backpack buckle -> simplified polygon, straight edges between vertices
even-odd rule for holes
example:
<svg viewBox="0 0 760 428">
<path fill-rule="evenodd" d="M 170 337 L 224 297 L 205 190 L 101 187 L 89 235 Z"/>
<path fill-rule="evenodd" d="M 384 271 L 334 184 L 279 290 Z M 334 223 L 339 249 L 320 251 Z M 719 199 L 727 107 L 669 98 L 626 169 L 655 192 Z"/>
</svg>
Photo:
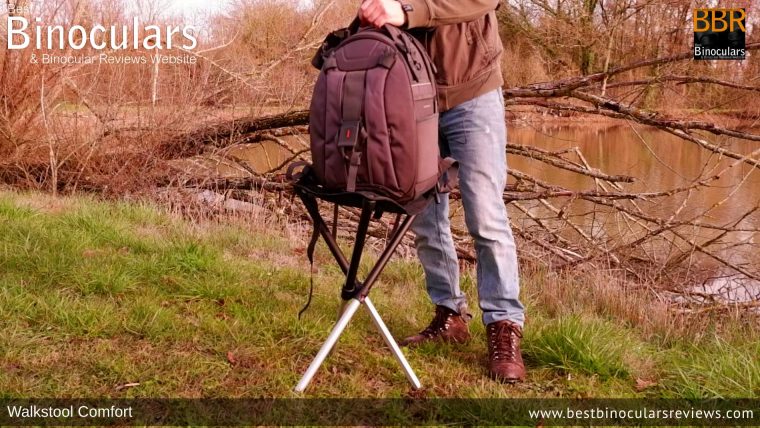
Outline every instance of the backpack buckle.
<svg viewBox="0 0 760 428">
<path fill-rule="evenodd" d="M 356 120 L 357 121 L 344 121 L 341 126 L 338 137 L 338 148 L 353 148 L 356 144 L 360 136 L 362 126 L 360 121 Z"/>
</svg>

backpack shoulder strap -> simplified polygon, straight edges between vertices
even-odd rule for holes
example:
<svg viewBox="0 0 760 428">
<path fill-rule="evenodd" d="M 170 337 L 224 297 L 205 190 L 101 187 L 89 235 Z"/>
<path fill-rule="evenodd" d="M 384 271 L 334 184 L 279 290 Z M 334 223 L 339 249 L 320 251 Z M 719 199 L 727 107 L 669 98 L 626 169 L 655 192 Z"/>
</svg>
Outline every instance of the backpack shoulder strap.
<svg viewBox="0 0 760 428">
<path fill-rule="evenodd" d="M 308 309 L 312 301 L 314 284 L 314 255 L 319 236 L 319 231 L 315 225 L 314 225 L 309 243 L 307 247 L 307 257 L 310 263 L 310 285 L 308 298 L 306 303 L 302 309 L 298 312 L 298 319 L 300 320 L 302 316 Z M 318 211 L 318 206 L 316 200 L 312 198 L 304 198 L 304 204 L 310 205 L 310 207 L 315 207 Z"/>
<path fill-rule="evenodd" d="M 286 179 L 291 182 L 295 183 L 300 181 L 303 176 L 307 175 L 310 171 L 310 163 L 303 161 L 298 161 L 290 164 L 287 169 L 286 174 Z M 295 170 L 301 166 L 301 171 L 297 172 Z"/>
</svg>

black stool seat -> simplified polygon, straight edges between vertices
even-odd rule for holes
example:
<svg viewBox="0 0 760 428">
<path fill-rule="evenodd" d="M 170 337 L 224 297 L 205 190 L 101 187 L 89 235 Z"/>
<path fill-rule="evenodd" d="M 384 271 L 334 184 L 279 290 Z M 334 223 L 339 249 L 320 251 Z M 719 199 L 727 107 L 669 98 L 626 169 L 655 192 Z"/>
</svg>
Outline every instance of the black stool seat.
<svg viewBox="0 0 760 428">
<path fill-rule="evenodd" d="M 416 215 L 422 212 L 434 198 L 434 189 L 429 192 L 422 197 L 407 203 L 401 204 L 390 198 L 373 192 L 367 191 L 344 192 L 327 190 L 322 186 L 317 184 L 309 177 L 302 177 L 294 186 L 297 192 L 303 192 L 317 199 L 333 203 L 342 206 L 360 208 L 364 205 L 365 201 L 371 201 L 375 202 L 376 210 L 389 213 L 398 214 Z"/>
<path fill-rule="evenodd" d="M 403 238 L 415 217 L 434 199 L 435 188 L 422 197 L 409 203 L 401 204 L 386 196 L 366 191 L 344 192 L 328 190 L 317 183 L 311 170 L 307 168 L 294 185 L 295 192 L 302 200 L 314 224 L 314 232 L 307 252 L 310 260 L 313 260 L 314 247 L 321 234 L 331 252 L 347 277 L 342 294 L 344 300 L 366 297 L 372 285 Z M 337 244 L 335 233 L 331 234 L 319 210 L 318 199 L 336 204 L 334 223 L 337 223 L 337 206 L 361 208 L 361 213 L 356 235 L 352 258 L 350 264 Z M 396 223 L 386 247 L 377 263 L 363 283 L 357 281 L 356 276 L 371 218 L 380 219 L 384 213 L 397 214 Z"/>
</svg>

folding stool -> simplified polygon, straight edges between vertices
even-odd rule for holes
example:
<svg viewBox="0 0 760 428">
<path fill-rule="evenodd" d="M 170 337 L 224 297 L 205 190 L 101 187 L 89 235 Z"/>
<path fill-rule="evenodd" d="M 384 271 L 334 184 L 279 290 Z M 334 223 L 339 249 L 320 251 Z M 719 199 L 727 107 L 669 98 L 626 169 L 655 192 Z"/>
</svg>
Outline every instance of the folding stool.
<svg viewBox="0 0 760 428">
<path fill-rule="evenodd" d="M 315 232 L 309 251 L 311 253 L 316 242 L 316 233 L 322 237 L 346 277 L 341 296 L 344 301 L 343 312 L 316 356 L 295 388 L 295 392 L 302 392 L 307 388 L 316 372 L 324 361 L 361 305 L 366 307 L 374 323 L 395 357 L 402 367 L 405 374 L 414 389 L 419 389 L 421 384 L 405 357 L 368 296 L 372 287 L 405 235 L 414 219 L 432 200 L 435 190 L 429 195 L 402 206 L 388 198 L 369 192 L 329 192 L 314 183 L 307 172 L 294 186 L 295 192 L 303 202 L 314 224 Z M 354 247 L 350 261 L 345 256 L 338 245 L 335 234 L 332 235 L 319 210 L 318 200 L 334 203 L 338 206 L 353 207 L 361 209 Z M 380 219 L 384 213 L 397 214 L 395 225 L 385 248 L 363 282 L 356 279 L 371 218 Z"/>
</svg>

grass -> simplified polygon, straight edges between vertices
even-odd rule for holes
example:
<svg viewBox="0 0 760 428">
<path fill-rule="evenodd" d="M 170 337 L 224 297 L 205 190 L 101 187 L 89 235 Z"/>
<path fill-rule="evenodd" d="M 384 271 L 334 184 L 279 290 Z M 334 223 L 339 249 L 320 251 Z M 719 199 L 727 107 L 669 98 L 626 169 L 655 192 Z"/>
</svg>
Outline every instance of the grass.
<svg viewBox="0 0 760 428">
<path fill-rule="evenodd" d="M 537 330 L 529 330 L 531 335 L 526 342 L 526 354 L 540 365 L 551 367 L 565 373 L 580 373 L 586 375 L 597 375 L 604 381 L 614 377 L 625 379 L 630 377 L 631 373 L 624 359 L 627 353 L 634 355 L 640 352 L 641 344 L 630 336 L 632 335 L 609 322 L 596 319 L 585 320 L 577 315 L 550 321 Z"/>
<path fill-rule="evenodd" d="M 306 297 L 309 279 L 303 239 L 290 237 L 284 228 L 237 222 L 186 222 L 148 205 L 100 202 L 86 197 L 53 198 L 45 195 L 0 192 L 0 397 L 291 397 L 291 390 L 325 338 L 337 314 L 339 273 L 324 247 L 318 248 L 313 306 L 300 322 L 296 316 Z M 760 340 L 752 321 L 704 317 L 696 329 L 674 329 L 676 318 L 638 292 L 611 287 L 609 281 L 589 272 L 561 278 L 543 270 L 523 272 L 523 293 L 529 315 L 523 348 L 530 374 L 526 383 L 508 387 L 485 378 L 485 330 L 478 321 L 471 324 L 474 340 L 460 347 L 432 344 L 406 353 L 426 388 L 423 394 L 432 397 L 758 397 L 760 393 Z M 404 397 L 411 391 L 366 314 L 360 313 L 313 382 L 308 395 L 336 397 Z M 432 312 L 424 291 L 422 270 L 415 261 L 393 259 L 373 293 L 375 304 L 397 337 L 414 332 L 428 322 Z M 464 272 L 463 288 L 474 302 L 476 291 L 471 272 Z"/>
</svg>

